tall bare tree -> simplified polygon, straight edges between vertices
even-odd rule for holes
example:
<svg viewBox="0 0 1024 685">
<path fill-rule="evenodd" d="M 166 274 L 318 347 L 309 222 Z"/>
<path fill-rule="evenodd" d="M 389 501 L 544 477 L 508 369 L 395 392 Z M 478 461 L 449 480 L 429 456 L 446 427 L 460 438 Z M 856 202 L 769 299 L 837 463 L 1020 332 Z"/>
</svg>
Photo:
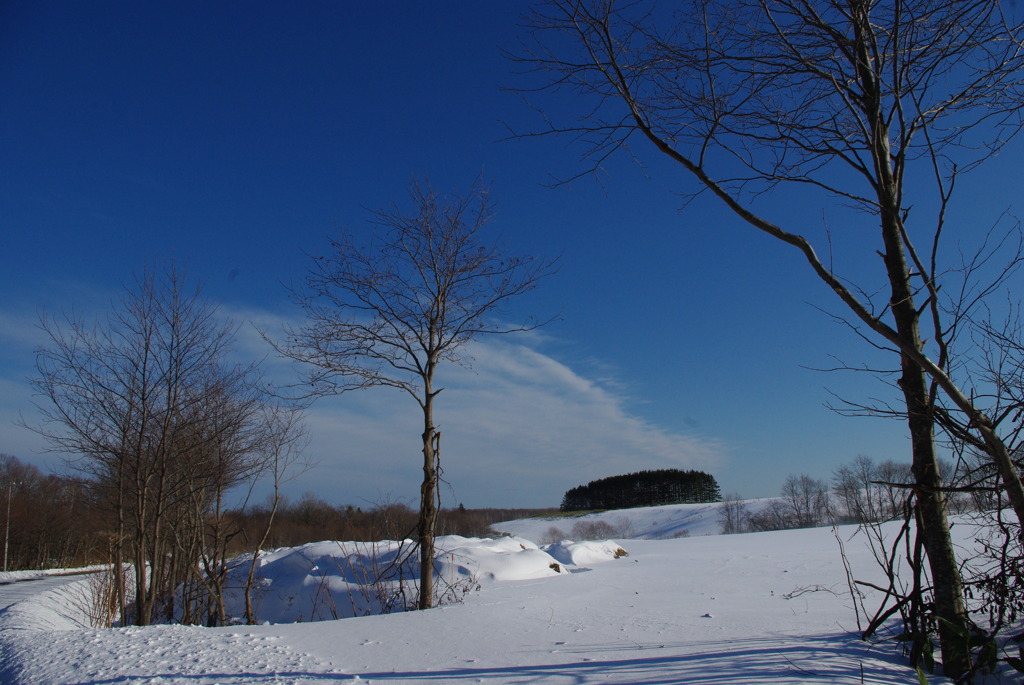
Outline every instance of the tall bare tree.
<svg viewBox="0 0 1024 685">
<path fill-rule="evenodd" d="M 441 196 L 425 184 L 414 183 L 411 188 L 412 212 L 395 207 L 374 214 L 375 234 L 368 244 L 358 245 L 350 235 L 330 240 L 328 253 L 315 259 L 306 276 L 305 289 L 292 292 L 307 318 L 303 326 L 287 331 L 287 342 L 277 347 L 285 356 L 304 363 L 312 395 L 331 395 L 380 385 L 401 390 L 413 398 L 422 412 L 422 477 L 417 531 L 421 571 L 418 607 L 425 610 L 433 604 L 434 533 L 439 509 L 438 479 L 440 434 L 434 418 L 434 400 L 443 389 L 437 385 L 436 369 L 444 362 L 461 363 L 463 347 L 477 336 L 531 330 L 542 323 L 532 318 L 518 325 L 503 323 L 498 317 L 509 300 L 534 290 L 542 278 L 553 270 L 554 261 L 505 255 L 484 233 L 493 213 L 488 192 L 477 182 L 465 196 Z"/>
<path fill-rule="evenodd" d="M 918 520 L 932 576 L 946 674 L 959 678 L 972 664 L 955 637 L 966 625 L 961 583 L 949 535 L 934 438 L 936 399 L 940 392 L 998 468 L 1017 518 L 1024 520 L 1024 487 L 992 420 L 948 372 L 949 348 L 961 318 L 950 319 L 944 305 L 940 246 L 956 179 L 999 149 L 1020 127 L 1022 80 L 1021 25 L 1008 22 L 996 0 L 691 0 L 668 8 L 647 2 L 615 3 L 611 0 L 555 0 L 539 7 L 529 20 L 534 33 L 523 61 L 551 75 L 547 87 L 580 96 L 580 117 L 571 121 L 551 120 L 548 132 L 569 133 L 581 141 L 592 166 L 638 138 L 674 162 L 746 224 L 797 249 L 816 276 L 829 287 L 877 345 L 892 351 L 899 360 L 898 382 L 912 444 Z M 805 195 L 859 210 L 878 230 L 885 298 L 875 302 L 870 284 L 855 285 L 819 255 L 805 231 L 772 219 L 755 204 L 759 193 L 782 185 L 801 188 Z"/>
</svg>

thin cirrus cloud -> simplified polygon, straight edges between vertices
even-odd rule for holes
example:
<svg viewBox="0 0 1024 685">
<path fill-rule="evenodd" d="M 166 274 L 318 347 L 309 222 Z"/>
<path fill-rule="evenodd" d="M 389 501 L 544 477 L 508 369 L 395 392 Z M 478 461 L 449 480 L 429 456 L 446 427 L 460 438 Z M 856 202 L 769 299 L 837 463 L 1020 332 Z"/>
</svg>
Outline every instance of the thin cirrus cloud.
<svg viewBox="0 0 1024 685">
<path fill-rule="evenodd" d="M 723 447 L 714 440 L 668 431 L 630 413 L 627 399 L 602 383 L 583 377 L 565 364 L 525 344 L 489 341 L 472 343 L 466 350 L 471 366 L 445 365 L 437 370 L 443 390 L 436 399 L 435 421 L 441 432 L 441 460 L 449 505 L 516 507 L 557 506 L 565 490 L 588 480 L 637 470 L 659 468 L 708 469 L 722 461 Z M 319 466 L 303 481 L 337 481 L 336 495 L 365 500 L 376 498 L 414 500 L 420 475 L 419 435 L 423 427 L 418 405 L 404 393 L 382 388 L 362 391 L 318 403 L 310 411 L 311 452 Z"/>
</svg>

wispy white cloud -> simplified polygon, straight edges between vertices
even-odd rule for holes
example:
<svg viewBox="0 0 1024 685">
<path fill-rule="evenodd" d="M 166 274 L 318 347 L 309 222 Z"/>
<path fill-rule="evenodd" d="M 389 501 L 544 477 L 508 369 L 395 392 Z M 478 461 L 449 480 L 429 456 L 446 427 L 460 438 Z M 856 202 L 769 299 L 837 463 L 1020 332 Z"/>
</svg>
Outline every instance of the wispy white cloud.
<svg viewBox="0 0 1024 685">
<path fill-rule="evenodd" d="M 24 354 L 26 350 L 30 352 L 46 342 L 46 334 L 40 327 L 39 316 L 33 312 L 0 310 L 0 338 L 6 355 Z"/>
<path fill-rule="evenodd" d="M 437 399 L 435 421 L 442 433 L 441 450 L 449 503 L 465 502 L 468 506 L 557 506 L 565 489 L 597 478 L 646 468 L 713 468 L 725 451 L 715 440 L 665 430 L 633 414 L 624 395 L 578 373 L 565 364 L 529 346 L 507 342 L 475 342 L 468 351 L 473 359 L 471 370 L 452 365 L 439 369 L 443 390 Z M 389 491 L 412 498 L 417 493 L 420 472 L 419 435 L 422 429 L 418 406 L 401 392 L 378 389 L 352 394 L 318 404 L 311 413 L 312 450 L 320 460 L 320 471 L 361 490 L 377 492 L 385 479 L 391 479 Z"/>
</svg>

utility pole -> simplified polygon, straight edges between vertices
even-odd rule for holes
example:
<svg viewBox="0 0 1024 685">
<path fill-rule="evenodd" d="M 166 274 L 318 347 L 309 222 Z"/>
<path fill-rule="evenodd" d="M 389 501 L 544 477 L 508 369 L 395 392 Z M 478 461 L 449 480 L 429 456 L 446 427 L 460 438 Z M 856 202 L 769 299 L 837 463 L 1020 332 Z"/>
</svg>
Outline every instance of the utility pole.
<svg viewBox="0 0 1024 685">
<path fill-rule="evenodd" d="M 6 509 L 5 530 L 4 543 L 3 566 L 3 571 L 7 573 L 8 567 L 8 554 L 9 538 L 10 522 L 11 502 L 13 491 L 13 486 L 21 484 L 13 481 L 8 481 L 7 486 L 7 498 Z"/>
</svg>

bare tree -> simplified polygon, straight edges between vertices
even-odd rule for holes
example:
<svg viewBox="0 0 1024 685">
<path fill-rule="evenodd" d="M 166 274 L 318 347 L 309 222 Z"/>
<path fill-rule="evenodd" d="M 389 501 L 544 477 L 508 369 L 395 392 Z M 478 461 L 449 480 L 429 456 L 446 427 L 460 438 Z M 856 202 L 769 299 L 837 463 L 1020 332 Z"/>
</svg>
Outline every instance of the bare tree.
<svg viewBox="0 0 1024 685">
<path fill-rule="evenodd" d="M 956 180 L 1003 145 L 1019 129 L 1022 92 L 1021 26 L 1006 22 L 999 3 L 989 0 L 952 3 L 932 0 L 691 0 L 669 12 L 653 3 L 637 2 L 616 6 L 611 0 L 554 0 L 536 11 L 530 20 L 534 38 L 523 61 L 552 74 L 548 87 L 584 96 L 582 116 L 573 122 L 550 121 L 550 132 L 572 134 L 583 143 L 592 168 L 637 137 L 677 164 L 746 224 L 795 248 L 853 316 L 849 324 L 899 359 L 898 385 L 912 444 L 918 522 L 934 584 L 944 668 L 954 678 L 966 673 L 972 664 L 955 636 L 967 629 L 962 588 L 949 533 L 934 440 L 936 397 L 941 392 L 998 468 L 1018 519 L 1024 520 L 1024 488 L 992 420 L 949 374 L 949 350 L 960 318 L 948 319 L 941 287 L 940 245 Z M 836 270 L 832 257 L 822 260 L 808 235 L 770 219 L 754 205 L 759 194 L 785 184 L 867 215 L 879 232 L 884 298 L 874 299 L 874 284 L 855 285 Z"/>
<path fill-rule="evenodd" d="M 308 443 L 308 439 L 301 412 L 297 408 L 268 407 L 263 411 L 267 429 L 267 439 L 262 442 L 262 477 L 271 479 L 272 487 L 266 521 L 259 539 L 254 545 L 244 587 L 245 621 L 252 626 L 257 623 L 252 593 L 262 549 L 270 535 L 282 500 L 281 488 L 284 483 L 300 475 L 309 468 L 309 463 L 303 460 L 303 452 Z"/>
<path fill-rule="evenodd" d="M 844 464 L 837 468 L 833 475 L 833 492 L 837 503 L 841 508 L 842 522 L 864 522 L 880 520 L 870 488 L 871 481 L 875 479 L 875 465 L 871 459 L 863 455 L 859 455 L 849 464 Z"/>
<path fill-rule="evenodd" d="M 806 474 L 788 476 L 781 489 L 781 494 L 795 527 L 804 528 L 819 526 L 825 522 L 828 505 L 828 489 L 827 484 Z"/>
<path fill-rule="evenodd" d="M 175 473 L 176 490 L 181 494 L 171 504 L 172 518 L 170 528 L 177 546 L 175 580 L 185 579 L 180 610 L 182 623 L 204 622 L 209 626 L 225 624 L 224 585 L 229 569 L 229 543 L 241 530 L 229 513 L 227 499 L 230 493 L 247 485 L 250 493 L 258 477 L 266 469 L 266 445 L 278 439 L 266 417 L 269 399 L 249 373 L 237 373 L 230 369 L 211 367 L 203 380 L 198 399 L 183 420 Z"/>
<path fill-rule="evenodd" d="M 903 486 L 911 484 L 913 480 L 909 465 L 888 461 L 878 464 L 865 455 L 859 455 L 851 462 L 840 466 L 834 471 L 832 490 L 847 522 L 862 523 L 872 523 L 899 519 L 904 515 L 907 490 Z M 951 469 L 941 468 L 942 473 L 951 475 Z"/>
<path fill-rule="evenodd" d="M 38 351 L 35 387 L 43 401 L 39 406 L 43 419 L 35 428 L 55 450 L 76 456 L 71 465 L 94 479 L 116 521 L 111 559 L 117 569 L 129 556 L 135 569 L 134 622 L 143 626 L 153 621 L 159 604 L 167 611 L 173 588 L 196 559 L 177 556 L 175 538 L 183 536 L 181 515 L 186 501 L 211 483 L 209 469 L 200 475 L 198 464 L 211 465 L 226 454 L 221 441 L 246 429 L 236 423 L 227 430 L 228 412 L 212 416 L 210 404 L 216 395 L 213 385 L 230 394 L 248 386 L 249 368 L 225 364 L 235 328 L 218 320 L 215 308 L 202 299 L 198 290 L 186 288 L 184 275 L 172 266 L 160 272 L 146 268 L 125 291 L 105 320 L 91 325 L 71 315 L 62 320 L 43 318 L 41 326 L 51 339 L 48 346 Z M 116 590 L 124 624 L 128 602 L 126 589 L 120 586 Z M 192 516 L 190 526 L 201 525 L 201 515 Z"/>
<path fill-rule="evenodd" d="M 747 507 L 745 502 L 738 493 L 726 493 L 722 498 L 719 510 L 719 517 L 722 527 L 722 534 L 734 534 L 743 532 L 747 513 Z"/>
<path fill-rule="evenodd" d="M 394 206 L 373 216 L 379 230 L 369 245 L 357 245 L 349 235 L 329 241 L 329 253 L 314 260 L 306 278 L 306 289 L 292 293 L 307 317 L 303 327 L 287 331 L 287 342 L 276 347 L 282 354 L 306 365 L 312 396 L 326 395 L 377 386 L 399 389 L 414 399 L 422 411 L 422 477 L 418 531 L 421 572 L 418 608 L 432 607 L 434 535 L 439 506 L 439 463 L 440 433 L 434 421 L 434 400 L 443 389 L 437 385 L 436 368 L 444 362 L 462 363 L 462 348 L 476 336 L 530 330 L 541 324 L 533 319 L 511 326 L 496 318 L 507 301 L 533 290 L 541 279 L 553 270 L 553 261 L 505 256 L 497 246 L 485 240 L 484 229 L 493 216 L 488 192 L 477 183 L 465 196 L 442 197 L 427 185 L 413 184 L 410 195 L 415 209 L 409 214 Z"/>
</svg>

